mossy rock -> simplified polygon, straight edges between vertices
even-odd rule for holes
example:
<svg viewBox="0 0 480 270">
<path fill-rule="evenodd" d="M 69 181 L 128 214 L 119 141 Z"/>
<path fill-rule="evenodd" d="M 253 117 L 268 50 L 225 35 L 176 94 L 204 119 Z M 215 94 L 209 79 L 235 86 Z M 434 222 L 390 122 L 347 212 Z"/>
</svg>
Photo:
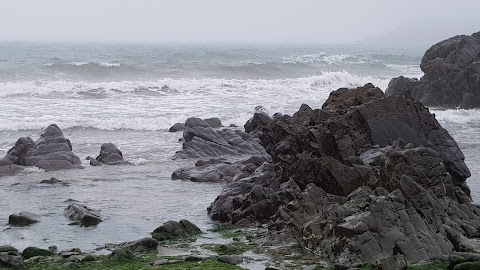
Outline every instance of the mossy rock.
<svg viewBox="0 0 480 270">
<path fill-rule="evenodd" d="M 236 241 L 233 242 L 228 244 L 205 244 L 201 246 L 202 248 L 210 250 L 215 252 L 220 255 L 237 255 L 242 254 L 247 251 L 252 249 L 253 247 L 252 246 L 242 242 Z"/>
<path fill-rule="evenodd" d="M 196 239 L 198 235 L 204 233 L 195 225 L 187 220 L 180 220 L 179 222 L 173 221 L 167 221 L 161 226 L 155 229 L 152 233 L 152 238 L 160 242 L 168 241 L 183 240 L 192 240 L 192 241 Z"/>
<path fill-rule="evenodd" d="M 26 259 L 28 259 L 37 256 L 51 256 L 55 254 L 52 251 L 35 247 L 27 247 L 22 253 L 23 257 Z"/>
<path fill-rule="evenodd" d="M 453 269 L 456 270 L 480 270 L 480 262 L 476 261 L 478 262 L 466 262 L 455 265 Z"/>
</svg>

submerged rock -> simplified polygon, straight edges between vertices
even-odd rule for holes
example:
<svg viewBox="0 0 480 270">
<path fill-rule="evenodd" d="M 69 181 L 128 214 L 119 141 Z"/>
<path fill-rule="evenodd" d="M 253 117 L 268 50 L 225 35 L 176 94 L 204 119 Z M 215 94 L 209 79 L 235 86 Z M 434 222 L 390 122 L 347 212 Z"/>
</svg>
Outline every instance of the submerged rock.
<svg viewBox="0 0 480 270">
<path fill-rule="evenodd" d="M 124 160 L 122 152 L 118 149 L 116 145 L 112 143 L 105 143 L 101 145 L 101 147 L 100 154 L 97 156 L 95 160 L 91 159 L 90 160 L 90 164 L 93 166 L 98 166 L 102 164 L 111 165 L 119 165 L 132 164 Z"/>
<path fill-rule="evenodd" d="M 239 225 L 265 223 L 270 231 L 269 243 L 283 243 L 298 242 L 305 248 L 345 269 L 366 262 L 379 262 L 381 266 L 406 265 L 447 256 L 455 251 L 470 250 L 480 250 L 480 241 L 474 237 L 480 227 L 480 207 L 471 203 L 470 193 L 465 181 L 470 175 L 462 153 L 455 141 L 420 102 L 406 96 L 386 96 L 371 84 L 355 89 L 341 89 L 333 92 L 320 111 L 304 105 L 294 116 L 278 116 L 262 128 L 260 138 L 267 151 L 271 156 L 272 162 L 266 162 L 249 175 L 235 180 L 227 185 L 208 210 L 212 219 Z"/>
<path fill-rule="evenodd" d="M 407 92 L 417 98 L 424 104 L 428 106 L 441 106 L 453 108 L 457 107 L 468 108 L 476 108 L 480 107 L 480 32 L 469 35 L 456 36 L 440 42 L 434 45 L 427 50 L 421 61 L 420 68 L 424 72 L 424 76 L 419 80 L 401 77 L 392 79 L 386 91 L 387 95 L 398 95 Z"/>
<path fill-rule="evenodd" d="M 43 180 L 39 183 L 42 184 L 57 184 L 68 185 L 68 184 L 54 177 L 50 177 L 52 178 L 48 180 Z"/>
<path fill-rule="evenodd" d="M 99 212 L 95 210 L 89 208 L 83 205 L 75 203 L 71 203 L 64 211 L 64 215 L 80 225 L 85 226 L 92 226 L 96 225 L 102 221 Z"/>
<path fill-rule="evenodd" d="M 16 142 L 15 146 L 10 149 L 5 157 L 0 162 L 0 175 L 10 175 L 21 170 L 21 166 L 36 166 L 47 171 L 68 169 L 77 168 L 82 168 L 80 159 L 72 151 L 72 146 L 69 140 L 65 138 L 60 128 L 57 125 L 53 124 L 46 128 L 44 132 L 36 142 L 29 137 L 22 137 Z"/>
<path fill-rule="evenodd" d="M 185 129 L 183 135 L 184 140 L 181 151 L 176 152 L 174 158 L 178 158 L 182 159 L 187 158 L 194 158 L 215 157 L 228 155 L 232 156 L 249 155 L 266 155 L 265 150 L 260 144 L 258 139 L 252 137 L 248 134 L 239 130 L 231 130 L 229 129 L 217 130 L 213 128 L 208 124 L 199 118 L 188 118 L 185 124 Z"/>
<path fill-rule="evenodd" d="M 33 224 L 39 222 L 39 216 L 36 214 L 30 212 L 24 211 L 23 211 L 18 214 L 13 214 L 9 216 L 9 225 L 20 226 L 25 226 Z"/>
</svg>

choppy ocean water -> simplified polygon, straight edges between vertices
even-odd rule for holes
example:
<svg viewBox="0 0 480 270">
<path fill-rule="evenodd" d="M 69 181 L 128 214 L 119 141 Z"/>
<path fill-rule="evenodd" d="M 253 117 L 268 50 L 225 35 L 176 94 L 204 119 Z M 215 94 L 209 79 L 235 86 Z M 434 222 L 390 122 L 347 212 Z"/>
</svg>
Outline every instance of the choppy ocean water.
<svg viewBox="0 0 480 270">
<path fill-rule="evenodd" d="M 44 172 L 32 169 L 22 175 L 0 178 L 0 244 L 12 244 L 20 248 L 33 245 L 46 247 L 55 244 L 61 248 L 78 247 L 89 250 L 106 243 L 133 240 L 143 237 L 167 220 L 187 218 L 205 229 L 213 226 L 206 213 L 207 207 L 221 190 L 222 185 L 172 181 L 169 176 L 175 169 L 195 161 L 172 161 L 171 157 L 181 146 L 177 139 L 182 135 L 167 132 L 170 126 L 191 116 L 204 117 L 219 117 L 226 127 L 230 124 L 243 125 L 259 104 L 270 112 L 293 113 L 305 102 L 316 109 L 321 106 L 331 91 L 341 87 L 354 87 L 370 82 L 384 90 L 392 77 L 401 75 L 418 77 L 422 75 L 419 64 L 425 48 L 410 49 L 378 48 L 361 46 L 245 47 L 101 44 L 70 44 L 1 42 L 0 47 L 0 156 L 4 155 L 20 136 L 31 136 L 34 140 L 41 134 L 41 130 L 52 123 L 57 123 L 72 142 L 74 150 L 85 163 L 86 169 L 55 172 Z M 431 108 L 439 121 L 456 139 L 465 155 L 472 176 L 468 181 L 474 200 L 480 202 L 480 159 L 477 154 L 480 149 L 480 110 L 447 110 Z M 78 200 L 95 209 L 101 210 L 106 220 L 94 228 L 83 228 L 68 225 L 69 221 L 61 214 L 69 198 Z M 88 167 L 85 157 L 98 155 L 101 143 L 114 142 L 135 166 L 101 167 Z M 9 215 L 20 211 L 31 211 L 41 215 L 41 222 L 27 228 L 10 228 L 6 225 Z M 53 176 L 68 182 L 69 186 L 46 186 L 37 183 Z"/>
</svg>

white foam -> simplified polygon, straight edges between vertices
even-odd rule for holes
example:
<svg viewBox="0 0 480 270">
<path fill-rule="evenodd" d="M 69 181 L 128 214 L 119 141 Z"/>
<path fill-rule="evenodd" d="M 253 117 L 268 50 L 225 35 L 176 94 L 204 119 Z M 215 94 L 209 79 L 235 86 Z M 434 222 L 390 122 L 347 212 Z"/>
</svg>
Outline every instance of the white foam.
<svg viewBox="0 0 480 270">
<path fill-rule="evenodd" d="M 87 65 L 90 63 L 88 62 L 73 62 L 69 63 L 69 65 L 78 66 L 82 66 Z"/>
<path fill-rule="evenodd" d="M 104 67 L 119 67 L 123 64 L 119 63 L 115 63 L 103 62 L 104 63 L 100 63 L 97 65 Z"/>
<path fill-rule="evenodd" d="M 359 76 L 344 72 L 326 72 L 320 75 L 302 78 L 266 80 L 212 79 L 167 79 L 147 81 L 86 82 L 50 81 L 13 82 L 0 84 L 0 96 L 5 101 L 0 112 L 0 130 L 39 130 L 55 122 L 63 129 L 76 127 L 93 128 L 105 130 L 129 129 L 134 130 L 166 130 L 175 123 L 184 121 L 189 117 L 194 116 L 203 118 L 218 117 L 228 125 L 232 123 L 241 126 L 250 118 L 256 106 L 263 105 L 269 113 L 281 112 L 290 114 L 296 111 L 303 102 L 317 108 L 320 107 L 331 91 L 344 87 L 356 87 L 370 82 L 384 90 L 390 79 Z M 145 91 L 155 93 L 146 95 Z M 97 95 L 100 89 L 101 95 Z"/>
<path fill-rule="evenodd" d="M 435 114 L 437 120 L 441 123 L 450 123 L 465 124 L 469 124 L 480 125 L 480 109 L 472 109 L 468 110 L 464 109 L 453 109 L 445 110 L 431 109 L 431 112 Z"/>
<path fill-rule="evenodd" d="M 327 64 L 331 65 L 340 64 L 360 64 L 365 63 L 366 60 L 373 61 L 374 60 L 363 57 L 345 54 L 329 54 L 325 52 L 315 54 L 295 55 L 282 58 L 282 63 L 297 64 L 295 63 L 312 64 Z"/>
</svg>

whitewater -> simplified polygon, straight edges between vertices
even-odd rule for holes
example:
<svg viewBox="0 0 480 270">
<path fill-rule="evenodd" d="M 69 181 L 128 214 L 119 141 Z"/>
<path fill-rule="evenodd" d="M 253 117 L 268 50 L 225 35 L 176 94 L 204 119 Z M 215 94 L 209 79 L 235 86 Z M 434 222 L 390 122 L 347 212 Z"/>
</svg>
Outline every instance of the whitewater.
<svg viewBox="0 0 480 270">
<path fill-rule="evenodd" d="M 320 108 L 330 92 L 342 87 L 355 87 L 370 83 L 385 90 L 391 78 L 397 76 L 421 77 L 420 60 L 426 48 L 379 48 L 359 45 L 290 47 L 248 46 L 223 46 L 41 43 L 0 42 L 0 156 L 4 156 L 20 136 L 30 136 L 35 140 L 49 124 L 56 123 L 72 142 L 73 150 L 83 161 L 85 169 L 53 172 L 30 169 L 19 175 L 0 178 L 0 244 L 13 244 L 17 247 L 57 245 L 60 249 L 75 247 L 90 250 L 107 243 L 134 240 L 143 237 L 167 220 L 189 219 L 205 230 L 213 226 L 205 210 L 222 189 L 222 184 L 194 183 L 170 180 L 170 174 L 181 166 L 193 164 L 193 160 L 175 161 L 170 158 L 181 146 L 180 133 L 168 133 L 169 127 L 190 117 L 219 117 L 225 127 L 233 124 L 240 127 L 249 119 L 257 106 L 263 106 L 268 113 L 293 114 L 304 102 L 314 108 Z M 480 111 L 430 108 L 438 120 L 453 136 L 466 156 L 466 162 L 472 172 L 472 177 L 468 181 L 474 201 L 480 201 L 480 159 L 477 154 L 480 149 Z M 67 225 L 71 222 L 61 214 L 67 199 L 76 199 L 95 209 L 101 210 L 106 220 L 94 228 L 83 228 Z M 101 143 L 114 142 L 134 166 L 90 167 L 85 157 L 98 155 Z M 8 215 L 21 211 L 30 211 L 41 215 L 41 222 L 26 228 L 12 228 L 7 225 Z M 38 183 L 53 176 L 71 185 L 53 187 Z"/>
</svg>

